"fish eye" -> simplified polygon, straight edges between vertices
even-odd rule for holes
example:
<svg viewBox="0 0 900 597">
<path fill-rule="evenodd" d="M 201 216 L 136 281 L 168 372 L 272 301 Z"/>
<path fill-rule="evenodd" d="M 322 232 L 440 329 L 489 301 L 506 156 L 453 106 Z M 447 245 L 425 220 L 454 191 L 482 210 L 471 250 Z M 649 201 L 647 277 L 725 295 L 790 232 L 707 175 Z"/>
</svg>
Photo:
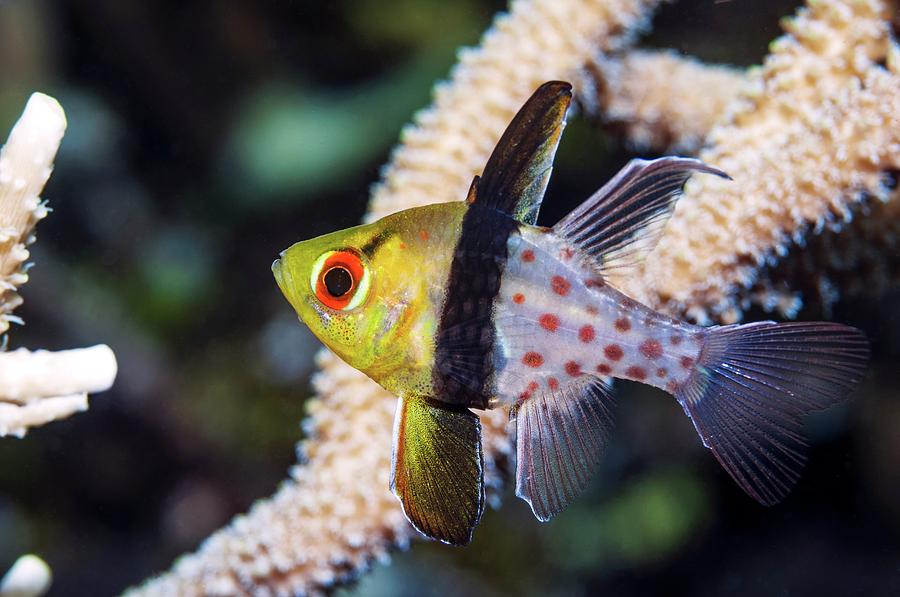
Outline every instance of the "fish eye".
<svg viewBox="0 0 900 597">
<path fill-rule="evenodd" d="M 351 272 L 342 266 L 335 266 L 328 270 L 323 277 L 323 281 L 326 289 L 331 296 L 335 298 L 341 297 L 348 293 L 352 289 L 354 281 Z"/>
<path fill-rule="evenodd" d="M 356 252 L 348 249 L 327 251 L 318 258 L 313 265 L 310 278 L 310 284 L 318 301 L 332 309 L 345 311 L 353 309 L 361 305 L 367 296 L 370 280 L 368 269 Z"/>
</svg>

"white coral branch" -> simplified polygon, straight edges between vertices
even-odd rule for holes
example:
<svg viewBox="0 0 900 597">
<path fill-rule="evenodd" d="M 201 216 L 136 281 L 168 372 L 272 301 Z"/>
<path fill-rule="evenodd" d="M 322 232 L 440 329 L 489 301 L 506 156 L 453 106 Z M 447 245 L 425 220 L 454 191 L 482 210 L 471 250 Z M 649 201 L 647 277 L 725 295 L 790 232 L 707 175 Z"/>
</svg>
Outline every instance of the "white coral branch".
<svg viewBox="0 0 900 597">
<path fill-rule="evenodd" d="M 8 140 L 0 152 L 0 335 L 8 329 L 10 321 L 17 321 L 10 312 L 22 302 L 15 289 L 27 281 L 26 264 L 29 254 L 26 248 L 32 241 L 31 232 L 36 222 L 46 216 L 47 210 L 39 196 L 52 171 L 52 165 L 67 124 L 63 110 L 56 100 L 44 94 L 36 93 L 31 96 L 21 117 L 12 130 Z"/>
<path fill-rule="evenodd" d="M 50 569 L 42 559 L 31 554 L 20 557 L 0 581 L 0 597 L 39 597 L 47 592 L 52 582 L 52 577 Z"/>
<path fill-rule="evenodd" d="M 52 165 L 67 125 L 64 111 L 56 100 L 44 94 L 36 93 L 31 96 L 21 117 L 12 130 L 7 142 L 0 151 L 0 336 L 8 330 L 10 322 L 18 321 L 11 311 L 22 302 L 16 289 L 26 282 L 29 253 L 26 247 L 34 240 L 32 231 L 36 223 L 46 215 L 48 210 L 39 196 L 52 171 Z M 11 435 L 22 437 L 29 428 L 69 416 L 87 408 L 87 393 L 106 390 L 111 386 L 117 371 L 116 360 L 108 346 L 102 345 L 89 348 L 56 352 L 19 350 L 5 353 L 0 347 L 0 437 Z"/>
<path fill-rule="evenodd" d="M 111 386 L 116 376 L 117 364 L 112 350 L 107 345 L 98 345 L 93 347 L 55 352 L 41 350 L 33 352 L 24 349 L 0 353 L 0 437 L 7 435 L 23 436 L 28 428 L 38 426 L 87 409 L 87 393 L 103 391 Z"/>
</svg>

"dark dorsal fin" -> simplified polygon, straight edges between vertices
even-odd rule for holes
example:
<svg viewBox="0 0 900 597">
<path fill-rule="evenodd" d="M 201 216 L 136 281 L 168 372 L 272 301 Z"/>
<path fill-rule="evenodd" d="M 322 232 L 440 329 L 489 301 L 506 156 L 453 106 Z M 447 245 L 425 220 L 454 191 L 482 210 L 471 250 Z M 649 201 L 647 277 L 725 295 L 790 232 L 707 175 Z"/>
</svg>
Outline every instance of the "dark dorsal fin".
<svg viewBox="0 0 900 597">
<path fill-rule="evenodd" d="M 633 266 L 652 250 L 658 241 L 665 224 L 671 215 L 684 183 L 694 171 L 712 174 L 729 179 L 727 174 L 696 159 L 677 157 L 665 157 L 653 160 L 634 159 L 592 196 L 553 227 L 554 231 L 596 258 L 602 272 L 623 275 L 621 268 Z"/>
<path fill-rule="evenodd" d="M 394 444 L 392 458 L 391 489 L 401 502 L 406 516 L 416 529 L 430 537 L 449 544 L 462 545 L 469 543 L 483 510 L 484 496 L 480 421 L 477 416 L 467 409 L 449 406 L 445 407 L 421 398 L 399 398 L 394 424 Z"/>
<path fill-rule="evenodd" d="M 520 109 L 503 134 L 490 157 L 479 180 L 474 183 L 469 195 L 469 201 L 504 212 L 527 224 L 534 224 L 550 177 L 553 162 L 565 122 L 566 114 L 572 98 L 571 86 L 568 82 L 553 81 L 542 84 Z"/>
</svg>

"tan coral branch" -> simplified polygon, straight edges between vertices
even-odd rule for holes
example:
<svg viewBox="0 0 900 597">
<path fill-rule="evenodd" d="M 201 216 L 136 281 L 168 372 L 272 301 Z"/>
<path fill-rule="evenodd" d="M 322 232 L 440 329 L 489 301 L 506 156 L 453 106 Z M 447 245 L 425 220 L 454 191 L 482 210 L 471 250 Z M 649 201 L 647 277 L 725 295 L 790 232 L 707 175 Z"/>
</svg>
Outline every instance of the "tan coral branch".
<svg viewBox="0 0 900 597">
<path fill-rule="evenodd" d="M 617 281 L 626 290 L 653 305 L 689 315 L 704 323 L 712 318 L 729 321 L 739 318 L 738 289 L 750 287 L 767 259 L 784 254 L 792 239 L 834 220 L 849 219 L 850 206 L 868 196 L 886 200 L 889 191 L 883 184 L 885 171 L 900 168 L 900 78 L 895 57 L 897 49 L 890 37 L 890 6 L 878 0 L 814 2 L 786 24 L 789 34 L 773 43 L 773 51 L 755 77 L 742 105 L 725 124 L 715 127 L 708 138 L 711 145 L 699 157 L 727 171 L 734 179 L 734 183 L 702 176 L 690 181 L 658 248 L 648 261 L 641 277 Z"/>
<path fill-rule="evenodd" d="M 316 385 L 320 398 L 312 402 L 309 436 L 301 448 L 308 461 L 294 468 L 291 477 L 275 495 L 209 538 L 197 553 L 181 558 L 171 572 L 128 593 L 132 595 L 287 595 L 322 592 L 337 582 L 356 575 L 374 559 L 384 558 L 391 547 L 404 545 L 415 535 L 387 487 L 394 399 L 381 388 L 331 355 L 323 355 Z M 500 15 L 477 49 L 463 50 L 449 81 L 437 86 L 433 106 L 417 114 L 413 125 L 403 131 L 402 140 L 384 174 L 384 182 L 374 189 L 369 219 L 416 205 L 463 199 L 473 175 L 479 171 L 507 123 L 529 93 L 546 79 L 570 78 L 596 52 L 621 48 L 645 21 L 656 0 L 521 0 L 514 2 L 508 15 Z M 492 412 L 484 416 L 488 483 L 499 479 L 493 461 L 509 452 L 504 412 Z"/>
<path fill-rule="evenodd" d="M 584 87 L 597 90 L 589 103 L 590 111 L 616 130 L 622 132 L 629 143 L 641 149 L 657 152 L 673 151 L 694 153 L 700 149 L 715 124 L 730 121 L 730 113 L 748 109 L 753 93 L 751 86 L 756 78 L 736 69 L 709 65 L 666 51 L 632 51 L 621 57 L 605 57 L 588 65 Z M 736 289 L 735 299 L 746 300 L 791 317 L 802 303 L 813 303 L 826 310 L 839 298 L 877 297 L 900 284 L 900 191 L 897 172 L 883 174 L 888 187 L 895 187 L 886 201 L 870 201 L 855 212 L 852 222 L 837 229 L 807 234 L 802 244 L 791 247 L 787 256 L 760 270 L 760 276 L 750 288 Z M 895 73 L 896 47 L 888 55 L 888 68 Z"/>
<path fill-rule="evenodd" d="M 589 87 L 597 87 L 591 110 L 606 123 L 620 130 L 631 145 L 638 149 L 671 152 L 697 152 L 714 125 L 726 118 L 730 109 L 737 109 L 735 102 L 748 83 L 745 71 L 729 67 L 706 65 L 694 59 L 680 56 L 672 51 L 632 51 L 623 56 L 602 57 L 586 66 Z"/>
</svg>

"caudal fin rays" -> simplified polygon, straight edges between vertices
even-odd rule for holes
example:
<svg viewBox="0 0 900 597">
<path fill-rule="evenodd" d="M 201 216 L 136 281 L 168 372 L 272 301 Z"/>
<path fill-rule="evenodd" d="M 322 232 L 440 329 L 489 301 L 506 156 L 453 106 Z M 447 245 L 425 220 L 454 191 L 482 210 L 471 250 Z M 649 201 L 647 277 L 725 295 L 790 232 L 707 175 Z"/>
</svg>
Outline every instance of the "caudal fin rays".
<svg viewBox="0 0 900 597">
<path fill-rule="evenodd" d="M 693 377 L 675 395 L 694 424 L 703 441 L 738 485 L 749 495 L 764 505 L 772 505 L 783 499 L 795 484 L 806 461 L 807 443 L 803 433 L 803 416 L 846 399 L 861 379 L 868 359 L 868 342 L 859 330 L 834 323 L 788 323 L 761 322 L 752 324 L 711 328 Z"/>
</svg>

